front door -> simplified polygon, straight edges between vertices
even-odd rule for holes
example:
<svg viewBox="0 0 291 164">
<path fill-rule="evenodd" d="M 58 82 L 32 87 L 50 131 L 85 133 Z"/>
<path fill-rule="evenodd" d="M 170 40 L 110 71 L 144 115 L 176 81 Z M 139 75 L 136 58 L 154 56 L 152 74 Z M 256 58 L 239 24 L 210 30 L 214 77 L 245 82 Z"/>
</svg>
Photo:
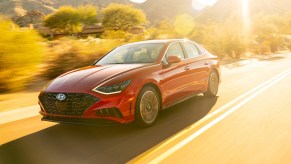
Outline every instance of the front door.
<svg viewBox="0 0 291 164">
<path fill-rule="evenodd" d="M 162 82 L 163 98 L 163 104 L 166 106 L 188 95 L 192 92 L 191 89 L 191 83 L 192 79 L 190 75 L 189 66 L 190 63 L 186 60 L 185 59 L 185 55 L 181 46 L 179 42 L 175 42 L 170 45 L 165 55 L 163 62 L 163 72 L 162 70 L 163 78 Z M 170 64 L 166 62 L 168 56 L 177 56 L 181 58 L 181 62 L 177 63 Z"/>
</svg>

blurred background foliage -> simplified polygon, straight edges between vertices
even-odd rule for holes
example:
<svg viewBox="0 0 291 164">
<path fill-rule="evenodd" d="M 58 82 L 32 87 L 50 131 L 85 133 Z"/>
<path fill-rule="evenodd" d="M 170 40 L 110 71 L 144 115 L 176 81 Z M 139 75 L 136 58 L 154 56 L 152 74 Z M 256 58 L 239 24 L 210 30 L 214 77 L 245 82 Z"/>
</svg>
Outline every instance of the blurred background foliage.
<svg viewBox="0 0 291 164">
<path fill-rule="evenodd" d="M 82 31 L 83 26 L 88 25 L 92 25 L 96 23 L 97 21 L 97 7 L 96 7 L 88 5 L 86 6 L 81 6 L 77 8 L 73 8 L 72 6 L 64 6 L 59 9 L 53 13 L 45 17 L 44 21 L 44 25 L 52 30 L 56 33 L 68 34 L 72 34 L 77 33 Z"/>
<path fill-rule="evenodd" d="M 246 30 L 241 17 L 235 14 L 222 20 L 208 20 L 200 21 L 197 17 L 187 14 L 178 14 L 172 19 L 164 19 L 158 22 L 150 23 L 143 11 L 130 5 L 118 4 L 110 4 L 99 10 L 97 6 L 88 5 L 79 7 L 63 6 L 49 15 L 45 16 L 35 11 L 29 12 L 24 17 L 13 18 L 12 21 L 4 17 L 0 17 L 0 63 L 0 93 L 12 91 L 12 92 L 22 90 L 30 83 L 32 78 L 44 77 L 47 79 L 52 79 L 65 72 L 81 67 L 90 65 L 95 61 L 112 49 L 120 45 L 132 42 L 154 39 L 185 38 L 195 41 L 204 46 L 207 50 L 216 55 L 222 60 L 234 60 L 248 57 L 251 55 L 266 55 L 291 49 L 291 13 L 285 13 L 280 15 L 272 14 L 257 14 L 251 17 L 249 28 L 250 29 Z M 24 28 L 19 28 L 13 21 L 22 26 L 39 23 L 52 30 L 53 34 L 47 37 L 41 37 L 34 29 Z M 85 26 L 100 25 L 100 23 L 105 29 L 97 35 L 81 35 Z"/>
<path fill-rule="evenodd" d="M 21 29 L 11 21 L 4 17 L 0 17 L 0 53 L 0 92 L 11 91 L 18 91 L 25 88 L 26 85 L 33 76 L 38 69 L 39 64 L 41 64 L 43 58 L 44 52 L 44 43 L 42 43 L 42 39 L 35 31 L 29 30 L 23 30 Z"/>
<path fill-rule="evenodd" d="M 102 9 L 102 24 L 103 24 L 105 28 L 112 30 L 121 30 L 126 31 L 135 26 L 147 24 L 146 14 L 141 10 L 133 7 L 134 6 L 121 4 L 111 3 L 113 4 L 110 4 L 106 7 Z"/>
<path fill-rule="evenodd" d="M 77 68 L 84 67 L 92 64 L 98 59 L 112 49 L 122 44 L 122 42 L 115 40 L 106 40 L 96 39 L 92 38 L 84 40 L 78 40 L 73 38 L 65 37 L 60 39 L 48 42 L 48 46 L 47 57 L 45 61 L 44 60 L 45 65 L 42 73 L 43 77 L 50 79 L 54 78 L 58 76 L 63 73 L 73 70 Z"/>
</svg>

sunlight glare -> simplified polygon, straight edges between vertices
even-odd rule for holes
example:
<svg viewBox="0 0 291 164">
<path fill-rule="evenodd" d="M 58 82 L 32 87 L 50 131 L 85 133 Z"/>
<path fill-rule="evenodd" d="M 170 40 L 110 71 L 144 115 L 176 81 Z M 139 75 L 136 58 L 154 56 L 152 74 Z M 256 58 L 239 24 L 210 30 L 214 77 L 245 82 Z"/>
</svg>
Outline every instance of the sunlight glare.
<svg viewBox="0 0 291 164">
<path fill-rule="evenodd" d="M 218 1 L 216 0 L 192 0 L 192 6 L 194 9 L 199 11 L 204 9 L 204 8 L 208 6 L 212 6 Z"/>
<path fill-rule="evenodd" d="M 145 0 L 130 0 L 131 2 L 138 3 L 143 3 L 147 1 Z"/>
<path fill-rule="evenodd" d="M 249 7 L 249 0 L 241 0 L 242 12 L 242 19 L 244 28 L 244 32 L 247 34 L 249 32 L 250 24 Z"/>
<path fill-rule="evenodd" d="M 199 1 L 201 3 L 202 3 L 208 6 L 212 6 L 218 1 L 216 0 L 196 0 Z"/>
</svg>

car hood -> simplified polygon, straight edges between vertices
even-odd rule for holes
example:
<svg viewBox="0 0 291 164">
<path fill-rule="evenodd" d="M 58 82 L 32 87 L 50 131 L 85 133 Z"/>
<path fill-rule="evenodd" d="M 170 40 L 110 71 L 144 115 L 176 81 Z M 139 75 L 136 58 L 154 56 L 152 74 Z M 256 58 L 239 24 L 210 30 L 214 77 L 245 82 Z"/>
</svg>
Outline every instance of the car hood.
<svg viewBox="0 0 291 164">
<path fill-rule="evenodd" d="M 143 64 L 117 64 L 115 65 L 91 66 L 90 66 L 74 70 L 66 73 L 60 76 L 55 79 L 46 87 L 45 91 L 48 92 L 86 92 L 90 91 L 98 85 L 108 80 L 113 78 L 118 75 L 123 74 L 127 72 L 141 68 L 147 65 Z"/>
</svg>

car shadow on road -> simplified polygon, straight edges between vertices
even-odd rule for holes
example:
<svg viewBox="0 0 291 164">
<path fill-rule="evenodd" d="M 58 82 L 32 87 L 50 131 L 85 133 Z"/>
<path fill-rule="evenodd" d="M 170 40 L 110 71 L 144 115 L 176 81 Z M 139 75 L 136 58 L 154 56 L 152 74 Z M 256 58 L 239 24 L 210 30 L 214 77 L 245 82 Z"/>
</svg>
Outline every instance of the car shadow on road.
<svg viewBox="0 0 291 164">
<path fill-rule="evenodd" d="M 0 163 L 41 163 L 41 164 L 50 163 L 124 163 L 147 150 L 185 128 L 199 120 L 209 113 L 217 101 L 218 97 L 208 98 L 201 96 L 195 96 L 162 112 L 156 124 L 149 128 L 138 128 L 132 124 L 120 126 L 106 127 L 102 127 L 79 125 L 59 124 L 26 136 L 11 142 L 5 144 L 0 147 Z"/>
</svg>

